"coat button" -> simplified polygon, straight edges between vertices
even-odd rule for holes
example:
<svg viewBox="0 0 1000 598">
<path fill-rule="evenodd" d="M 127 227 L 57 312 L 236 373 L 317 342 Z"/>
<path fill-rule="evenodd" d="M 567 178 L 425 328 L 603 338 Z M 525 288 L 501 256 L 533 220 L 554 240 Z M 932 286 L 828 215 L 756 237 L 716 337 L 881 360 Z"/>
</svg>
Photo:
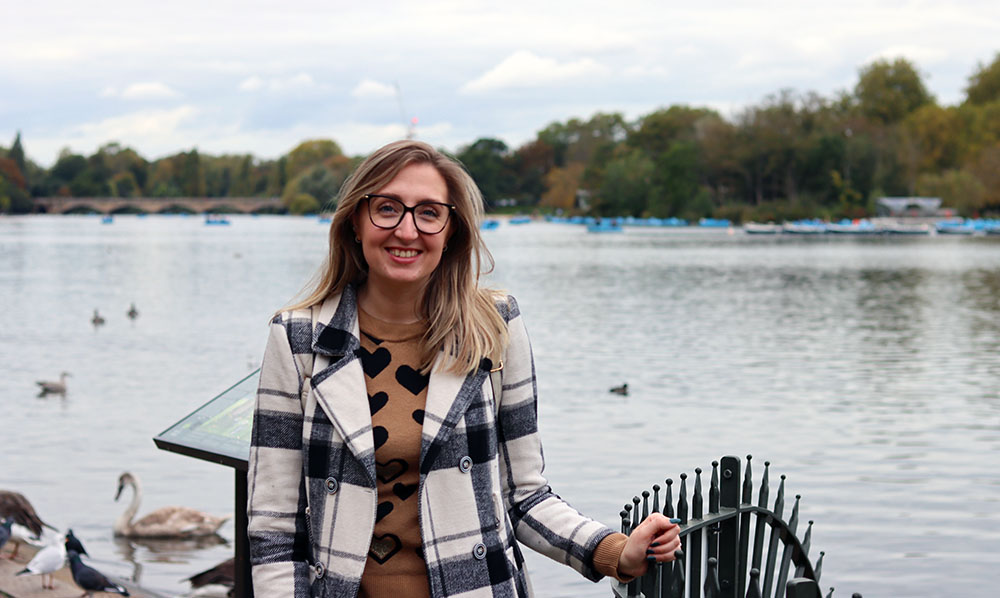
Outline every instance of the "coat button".
<svg viewBox="0 0 1000 598">
<path fill-rule="evenodd" d="M 487 552 L 486 546 L 482 543 L 477 543 L 474 547 L 472 553 L 475 559 L 479 560 L 483 560 L 486 556 Z"/>
<path fill-rule="evenodd" d="M 311 514 L 311 509 L 308 505 L 306 508 L 305 506 L 304 512 L 306 516 L 310 516 Z"/>
<path fill-rule="evenodd" d="M 463 456 L 459 463 L 459 468 L 461 472 L 466 473 L 470 471 L 473 463 L 471 458 L 468 456 Z"/>
<path fill-rule="evenodd" d="M 325 569 L 322 563 L 316 563 L 315 568 L 315 574 L 317 579 L 322 579 L 325 574 Z"/>
<path fill-rule="evenodd" d="M 328 477 L 325 482 L 327 489 L 329 494 L 333 494 L 337 492 L 339 488 L 339 484 L 337 480 L 332 477 Z"/>
<path fill-rule="evenodd" d="M 499 529 L 501 525 L 501 521 L 500 518 L 495 516 L 495 528 Z"/>
</svg>

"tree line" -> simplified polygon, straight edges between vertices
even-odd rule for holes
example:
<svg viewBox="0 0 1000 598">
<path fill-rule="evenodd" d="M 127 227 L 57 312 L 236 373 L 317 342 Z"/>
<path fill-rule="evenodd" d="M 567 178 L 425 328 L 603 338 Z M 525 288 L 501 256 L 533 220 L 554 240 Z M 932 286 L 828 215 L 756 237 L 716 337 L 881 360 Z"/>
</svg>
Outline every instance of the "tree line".
<svg viewBox="0 0 1000 598">
<path fill-rule="evenodd" d="M 782 90 L 726 119 L 710 108 L 673 105 L 629 121 L 619 113 L 601 113 L 547 125 L 532 140 L 513 150 L 499 139 L 480 138 L 453 153 L 476 179 L 490 208 L 514 204 L 516 209 L 588 213 L 602 216 L 709 217 L 767 221 L 808 217 L 853 218 L 872 215 L 876 198 L 883 196 L 935 196 L 964 216 L 1000 214 L 1000 52 L 989 64 L 980 63 L 969 77 L 962 103 L 944 107 L 930 94 L 916 66 L 906 59 L 878 60 L 860 68 L 854 89 L 830 96 Z M 34 197 L 225 197 L 280 196 L 288 213 L 310 213 L 329 209 L 341 184 L 362 158 L 345 156 L 335 140 L 307 140 L 276 160 L 262 160 L 248 154 L 212 156 L 194 149 L 152 161 L 113 141 L 87 157 L 64 149 L 53 167 L 44 169 L 26 157 L 19 132 L 9 149 L 0 147 L 0 212 L 32 213 Z"/>
</svg>

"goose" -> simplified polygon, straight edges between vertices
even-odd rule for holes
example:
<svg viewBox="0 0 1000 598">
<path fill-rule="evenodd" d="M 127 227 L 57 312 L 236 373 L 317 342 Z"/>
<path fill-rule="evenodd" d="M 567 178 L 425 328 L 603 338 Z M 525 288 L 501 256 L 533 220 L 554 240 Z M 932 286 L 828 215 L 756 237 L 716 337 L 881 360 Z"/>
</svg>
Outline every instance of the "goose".
<svg viewBox="0 0 1000 598">
<path fill-rule="evenodd" d="M 134 320 L 139 314 L 139 313 L 134 303 L 131 303 L 130 307 L 127 313 L 127 315 L 130 319 Z"/>
<path fill-rule="evenodd" d="M 14 575 L 41 575 L 42 589 L 54 589 L 54 581 L 53 574 L 64 566 L 66 561 L 67 549 L 64 543 L 57 541 L 46 546 L 36 553 L 34 557 L 28 562 L 24 569 L 18 572 Z M 48 584 L 45 582 L 48 577 Z"/>
<path fill-rule="evenodd" d="M 92 597 L 94 592 L 103 592 L 116 593 L 125 596 L 130 596 L 129 592 L 122 586 L 111 581 L 106 576 L 95 569 L 82 563 L 80 556 L 76 551 L 71 550 L 66 553 L 69 560 L 73 580 L 85 592 L 85 596 Z"/>
<path fill-rule="evenodd" d="M 115 501 L 119 499 L 126 486 L 132 486 L 133 494 L 130 504 L 114 523 L 113 530 L 115 536 L 155 538 L 183 538 L 216 534 L 221 525 L 231 517 L 228 515 L 220 517 L 210 515 L 188 507 L 174 506 L 162 507 L 133 522 L 133 518 L 138 511 L 142 496 L 141 485 L 137 477 L 128 472 L 120 474 Z"/>
<path fill-rule="evenodd" d="M 628 383 L 624 383 L 620 386 L 612 387 L 609 392 L 625 396 L 628 395 Z"/>
<path fill-rule="evenodd" d="M 66 372 L 61 372 L 59 381 L 36 381 L 36 384 L 40 387 L 39 396 L 43 396 L 49 394 L 56 394 L 65 395 L 67 388 L 65 378 L 72 375 Z"/>
<path fill-rule="evenodd" d="M 13 528 L 13 533 L 8 527 L 9 536 L 14 538 L 14 548 L 10 558 L 14 558 L 17 554 L 19 546 L 19 540 L 30 541 L 30 537 L 40 538 L 44 527 L 55 530 L 52 526 L 42 521 L 38 516 L 30 502 L 20 493 L 7 490 L 0 490 L 0 517 L 6 517 L 10 519 L 13 525 L 18 526 Z"/>
<path fill-rule="evenodd" d="M 105 324 L 105 319 L 99 315 L 98 311 L 95 307 L 93 314 L 93 316 L 91 320 L 92 324 L 96 327 Z"/>
</svg>

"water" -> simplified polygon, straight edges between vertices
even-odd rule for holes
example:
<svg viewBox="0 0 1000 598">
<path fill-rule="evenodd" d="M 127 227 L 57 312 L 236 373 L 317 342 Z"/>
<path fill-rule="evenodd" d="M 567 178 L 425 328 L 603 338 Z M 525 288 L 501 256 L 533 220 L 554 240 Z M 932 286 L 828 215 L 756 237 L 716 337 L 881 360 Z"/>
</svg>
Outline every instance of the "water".
<svg viewBox="0 0 1000 598">
<path fill-rule="evenodd" d="M 645 488 L 728 454 L 754 454 L 758 481 L 763 459 L 772 461 L 772 475 L 786 473 L 789 494 L 802 494 L 801 519 L 815 521 L 812 551 L 825 550 L 822 586 L 837 586 L 837 596 L 937 596 L 988 596 L 1000 579 L 1000 473 L 996 456 L 1000 443 L 1000 239 L 936 237 L 907 239 L 763 238 L 717 232 L 630 229 L 623 235 L 589 235 L 580 228 L 536 223 L 484 232 L 498 264 L 490 283 L 508 289 L 521 305 L 535 351 L 548 478 L 557 492 L 581 510 L 616 527 L 621 504 Z M 93 217 L 0 218 L 0 343 L 3 446 L 0 487 L 25 493 L 44 519 L 81 537 L 99 569 L 171 595 L 186 592 L 185 578 L 231 555 L 232 523 L 220 531 L 229 543 L 197 546 L 114 541 L 110 526 L 125 505 L 113 501 L 118 474 L 128 469 L 142 478 L 146 491 L 140 513 L 177 503 L 220 514 L 232 512 L 232 470 L 156 449 L 151 438 L 256 367 L 264 344 L 269 314 L 299 291 L 325 253 L 326 227 L 312 219 L 234 216 L 230 227 L 206 227 L 198 217 L 117 217 L 110 226 Z M 607 582 L 595 584 L 526 550 L 535 591 L 541 597 L 608 596 Z M 34 380 L 55 378 L 64 370 L 72 373 L 66 398 L 36 398 Z M 628 381 L 630 397 L 608 394 L 608 388 Z M 100 329 L 89 324 L 95 307 L 108 319 Z M 134 322 L 124 316 L 133 301 L 141 313 Z"/>
</svg>

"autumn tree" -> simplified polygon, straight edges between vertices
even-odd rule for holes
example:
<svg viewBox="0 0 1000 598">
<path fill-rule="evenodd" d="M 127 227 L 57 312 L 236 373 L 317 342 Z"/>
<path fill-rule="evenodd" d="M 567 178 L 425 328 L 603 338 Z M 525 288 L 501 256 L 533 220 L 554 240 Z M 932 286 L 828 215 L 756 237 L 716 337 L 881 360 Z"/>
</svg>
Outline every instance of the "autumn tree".
<svg viewBox="0 0 1000 598">
<path fill-rule="evenodd" d="M 896 58 L 893 63 L 881 58 L 859 70 L 859 80 L 855 87 L 855 94 L 861 112 L 867 117 L 887 124 L 899 122 L 909 114 L 924 105 L 933 102 L 933 98 L 925 87 L 920 75 L 912 63 L 903 58 Z"/>
<path fill-rule="evenodd" d="M 999 51 L 993 61 L 987 65 L 980 63 L 977 69 L 969 78 L 966 89 L 967 103 L 975 105 L 980 105 L 1000 100 L 1000 53 Z"/>
</svg>

